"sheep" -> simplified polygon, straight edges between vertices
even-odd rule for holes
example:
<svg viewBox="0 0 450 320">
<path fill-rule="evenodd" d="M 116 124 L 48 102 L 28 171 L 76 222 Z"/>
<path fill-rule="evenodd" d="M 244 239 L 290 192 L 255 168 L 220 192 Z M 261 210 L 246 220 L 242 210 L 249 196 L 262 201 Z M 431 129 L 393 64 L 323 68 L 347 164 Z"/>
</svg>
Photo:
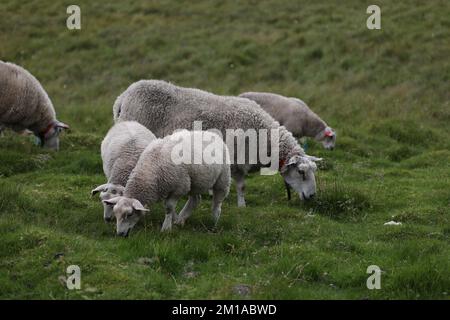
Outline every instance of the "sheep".
<svg viewBox="0 0 450 320">
<path fill-rule="evenodd" d="M 101 156 L 103 163 L 103 170 L 108 180 L 106 184 L 102 184 L 91 191 L 92 196 L 100 192 L 100 197 L 101 201 L 110 199 L 118 195 L 122 195 L 127 181 L 139 158 L 142 153 L 149 144 L 151 142 L 156 139 L 153 133 L 139 123 L 131 121 L 126 121 L 115 124 L 109 131 L 103 140 L 101 146 Z M 102 202 L 104 207 L 104 220 L 107 222 L 112 221 L 113 213 L 112 207 Z"/>
<path fill-rule="evenodd" d="M 316 141 L 321 142 L 324 148 L 330 150 L 334 149 L 336 141 L 336 132 L 330 127 L 301 100 L 297 98 L 285 97 L 277 94 L 260 92 L 245 92 L 238 96 L 255 101 L 267 112 L 282 125 L 283 125 L 298 138 L 305 136 L 314 138 Z"/>
<path fill-rule="evenodd" d="M 59 134 L 64 129 L 68 129 L 69 126 L 57 120 L 53 105 L 47 94 L 39 82 L 33 75 L 23 68 L 12 63 L 0 61 L 0 132 L 4 127 L 8 127 L 17 132 L 23 131 L 27 129 L 31 131 L 36 137 L 40 146 L 55 150 L 59 150 Z"/>
<path fill-rule="evenodd" d="M 306 155 L 304 151 L 290 132 L 276 121 L 255 102 L 244 98 L 228 96 L 220 96 L 197 89 L 179 87 L 167 82 L 159 80 L 142 80 L 133 84 L 117 98 L 113 111 L 115 122 L 130 120 L 137 121 L 147 127 L 158 137 L 163 137 L 178 129 L 189 129 L 195 121 L 200 121 L 205 130 L 217 129 L 224 137 L 229 129 L 253 130 L 261 134 L 262 130 L 267 130 L 268 136 L 267 141 L 271 141 L 272 136 L 271 131 L 278 130 L 280 139 L 275 142 L 279 145 L 279 152 L 275 152 L 280 161 L 275 164 L 286 183 L 291 186 L 298 194 L 301 200 L 311 198 L 316 192 L 315 176 L 314 172 L 317 168 L 314 162 L 322 159 Z M 236 183 L 239 207 L 245 207 L 245 175 L 249 172 L 260 168 L 264 166 L 259 156 L 255 164 L 250 162 L 247 156 L 244 163 L 237 163 L 236 159 L 237 155 L 233 154 L 232 175 Z M 264 147 L 263 142 L 259 140 L 254 144 L 259 151 Z M 251 146 L 247 138 L 244 149 L 248 151 Z M 234 141 L 227 141 L 228 148 L 235 147 Z M 274 164 L 272 159 L 270 164 L 273 169 Z"/>
<path fill-rule="evenodd" d="M 230 161 L 227 147 L 219 136 L 213 132 L 180 130 L 162 139 L 156 139 L 149 144 L 140 157 L 127 182 L 122 195 L 102 202 L 112 206 L 117 221 L 116 232 L 118 236 L 128 236 L 130 231 L 144 214 L 149 210 L 144 208 L 144 205 L 151 205 L 161 200 L 165 202 L 166 216 L 161 231 L 171 231 L 173 223 L 183 225 L 192 212 L 199 203 L 201 194 L 213 189 L 213 200 L 212 213 L 216 225 L 221 213 L 221 206 L 223 201 L 229 193 L 230 181 Z M 178 200 L 185 195 L 190 195 L 187 202 L 178 216 L 175 211 Z M 207 151 L 213 148 L 219 159 L 207 157 Z M 183 155 L 181 160 L 179 156 L 181 150 Z"/>
</svg>

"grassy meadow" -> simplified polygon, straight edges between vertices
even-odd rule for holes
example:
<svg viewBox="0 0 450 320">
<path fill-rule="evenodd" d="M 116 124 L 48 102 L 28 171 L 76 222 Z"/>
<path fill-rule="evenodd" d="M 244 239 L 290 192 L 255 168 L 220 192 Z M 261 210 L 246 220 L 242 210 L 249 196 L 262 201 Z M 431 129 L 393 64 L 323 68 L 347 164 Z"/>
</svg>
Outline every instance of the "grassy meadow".
<svg viewBox="0 0 450 320">
<path fill-rule="evenodd" d="M 450 291 L 450 2 L 442 0 L 397 2 L 381 0 L 381 30 L 366 29 L 368 1 L 155 1 L 75 1 L 81 8 L 81 31 L 66 29 L 68 1 L 0 1 L 0 60 L 15 62 L 32 72 L 41 82 L 54 103 L 59 119 L 72 127 L 61 137 L 61 151 L 56 153 L 37 148 L 31 138 L 8 131 L 0 139 L 0 299 L 408 299 L 448 299 Z M 325 158 L 317 174 L 318 194 L 312 202 L 303 203 L 295 197 L 288 203 L 281 176 L 250 176 L 247 180 L 247 208 L 237 208 L 235 186 L 224 205 L 219 226 L 213 227 L 208 194 L 184 227 L 176 227 L 170 235 L 159 232 L 165 213 L 161 204 L 154 206 L 150 215 L 138 224 L 127 239 L 115 237 L 115 225 L 103 222 L 101 202 L 89 196 L 92 188 L 105 182 L 100 155 L 100 142 L 112 123 L 112 106 L 116 97 L 132 83 L 141 79 L 163 79 L 182 86 L 201 88 L 218 94 L 235 95 L 245 91 L 268 91 L 301 98 L 339 133 L 335 151 L 327 151 L 309 138 L 307 153 Z M 68 265 L 81 266 L 81 290 L 69 290 L 61 284 Z M 367 266 L 378 265 L 382 270 L 380 291 L 366 289 Z M 390 220 L 403 223 L 398 226 L 384 226 Z"/>
</svg>

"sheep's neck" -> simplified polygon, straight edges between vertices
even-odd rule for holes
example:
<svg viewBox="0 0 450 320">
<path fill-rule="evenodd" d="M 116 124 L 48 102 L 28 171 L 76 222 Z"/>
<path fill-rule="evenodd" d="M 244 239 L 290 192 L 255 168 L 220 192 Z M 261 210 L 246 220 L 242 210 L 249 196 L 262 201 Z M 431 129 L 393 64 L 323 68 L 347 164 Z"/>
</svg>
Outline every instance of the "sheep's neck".
<svg viewBox="0 0 450 320">
<path fill-rule="evenodd" d="M 327 127 L 326 123 L 319 118 L 317 118 L 309 121 L 304 125 L 303 129 L 302 136 L 310 137 L 314 138 Z"/>
<path fill-rule="evenodd" d="M 298 143 L 296 139 L 292 135 L 292 134 L 283 127 L 280 127 L 279 136 L 279 158 L 280 162 L 286 162 L 295 155 L 304 155 L 305 153 L 304 151 Z"/>
<path fill-rule="evenodd" d="M 29 124 L 27 129 L 28 129 L 38 136 L 48 129 L 48 127 L 56 121 L 55 111 L 52 103 L 46 93 L 42 93 L 40 97 L 39 104 L 40 104 L 39 108 L 40 112 L 34 115 L 35 118 L 33 123 Z"/>
<path fill-rule="evenodd" d="M 143 204 L 149 206 L 159 201 L 159 196 L 156 188 L 152 188 L 148 183 L 144 183 L 143 185 L 142 181 L 138 183 L 131 183 L 133 184 L 128 183 L 124 192 L 124 196 L 127 197 L 139 200 Z"/>
</svg>

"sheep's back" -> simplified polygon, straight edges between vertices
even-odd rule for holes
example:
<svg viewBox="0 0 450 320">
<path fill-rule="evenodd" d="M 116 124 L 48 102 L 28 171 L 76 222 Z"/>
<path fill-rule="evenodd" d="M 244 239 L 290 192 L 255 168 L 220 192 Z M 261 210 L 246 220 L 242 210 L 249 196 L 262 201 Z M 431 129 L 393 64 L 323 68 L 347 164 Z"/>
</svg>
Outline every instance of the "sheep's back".
<svg viewBox="0 0 450 320">
<path fill-rule="evenodd" d="M 105 174 L 108 179 L 119 180 L 124 180 L 123 185 L 137 162 L 139 157 L 151 141 L 157 138 L 153 134 L 153 133 L 143 126 L 136 122 L 122 122 L 112 127 L 102 142 L 101 147 L 101 154 L 103 162 L 103 169 Z"/>
<path fill-rule="evenodd" d="M 202 193 L 207 191 L 212 188 L 221 174 L 229 172 L 229 167 L 230 163 L 229 152 L 227 146 L 219 135 L 207 131 L 197 132 L 184 130 L 176 133 L 163 139 L 162 144 L 161 153 L 169 164 L 170 162 L 174 171 L 179 170 L 183 173 L 189 175 L 191 187 L 194 193 Z M 174 150 L 178 151 L 180 146 L 184 144 L 186 146 L 186 150 L 190 150 L 190 163 L 173 164 L 172 156 Z M 216 163 L 211 163 L 204 158 L 209 155 L 205 152 L 207 147 L 210 150 L 221 150 L 220 162 Z M 194 163 L 194 159 L 202 159 L 202 163 L 198 164 Z"/>
<path fill-rule="evenodd" d="M 224 134 L 226 129 L 267 129 L 273 127 L 274 119 L 268 114 L 255 102 L 244 98 L 225 96 L 220 96 L 198 89 L 178 87 L 166 82 L 157 80 L 142 80 L 130 86 L 126 91 L 122 100 L 120 116 L 120 120 L 133 120 L 139 122 L 147 127 L 159 137 L 163 137 L 179 129 L 193 130 L 194 121 L 202 121 L 203 130 L 212 129 L 218 129 Z"/>
<path fill-rule="evenodd" d="M 294 109 L 296 108 L 295 103 L 291 99 L 277 94 L 262 92 L 247 92 L 240 95 L 240 96 L 254 101 L 263 109 L 282 125 L 283 125 L 292 117 Z"/>
<path fill-rule="evenodd" d="M 33 75 L 23 68 L 13 64 L 0 61 L 0 122 L 13 127 L 18 130 L 28 128 L 37 122 L 42 119 L 55 119 L 55 112 L 51 102 L 47 94 L 37 79 Z"/>
</svg>

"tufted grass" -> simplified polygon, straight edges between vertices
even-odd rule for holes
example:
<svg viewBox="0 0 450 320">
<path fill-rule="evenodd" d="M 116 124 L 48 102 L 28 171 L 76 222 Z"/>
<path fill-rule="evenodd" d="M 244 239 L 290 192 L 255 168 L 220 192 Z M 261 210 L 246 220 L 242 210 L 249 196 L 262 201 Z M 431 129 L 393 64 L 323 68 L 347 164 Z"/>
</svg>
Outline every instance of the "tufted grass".
<svg viewBox="0 0 450 320">
<path fill-rule="evenodd" d="M 161 4 L 141 0 L 98 4 L 83 0 L 76 2 L 82 9 L 82 31 L 76 32 L 65 29 L 66 3 L 59 1 L 4 1 L 0 5 L 0 59 L 20 63 L 40 79 L 56 106 L 59 118 L 73 128 L 62 136 L 61 153 L 51 153 L 34 146 L 31 138 L 7 132 L 0 139 L 0 299 L 165 299 L 169 298 L 330 299 L 448 299 L 450 284 L 450 208 L 449 73 L 449 3 L 445 1 L 378 2 L 382 9 L 382 30 L 368 31 L 365 26 L 367 4 L 358 0 L 343 3 L 283 1 L 251 1 L 238 3 L 229 1 L 167 1 Z M 159 232 L 165 212 L 159 203 L 126 240 L 114 237 L 114 225 L 103 223 L 101 203 L 89 197 L 91 188 L 104 182 L 99 151 L 100 142 L 112 123 L 112 105 L 117 95 L 133 82 L 143 78 L 158 78 L 227 95 L 250 90 L 273 91 L 302 98 L 338 131 L 338 147 L 331 153 L 309 139 L 308 153 L 325 158 L 317 175 L 318 195 L 312 202 L 302 203 L 295 197 L 288 203 L 280 176 L 251 176 L 248 180 L 247 208 L 237 209 L 234 189 L 224 205 L 220 224 L 215 228 L 210 214 L 210 196 L 206 196 L 187 224 L 168 235 Z M 79 265 L 82 272 L 82 290 L 70 292 L 59 283 L 68 265 Z M 382 269 L 382 290 L 366 289 L 366 268 L 374 263 Z M 240 296 L 233 288 L 242 284 L 250 286 L 249 296 Z M 389 220 L 402 221 L 402 226 L 383 226 Z"/>
</svg>

